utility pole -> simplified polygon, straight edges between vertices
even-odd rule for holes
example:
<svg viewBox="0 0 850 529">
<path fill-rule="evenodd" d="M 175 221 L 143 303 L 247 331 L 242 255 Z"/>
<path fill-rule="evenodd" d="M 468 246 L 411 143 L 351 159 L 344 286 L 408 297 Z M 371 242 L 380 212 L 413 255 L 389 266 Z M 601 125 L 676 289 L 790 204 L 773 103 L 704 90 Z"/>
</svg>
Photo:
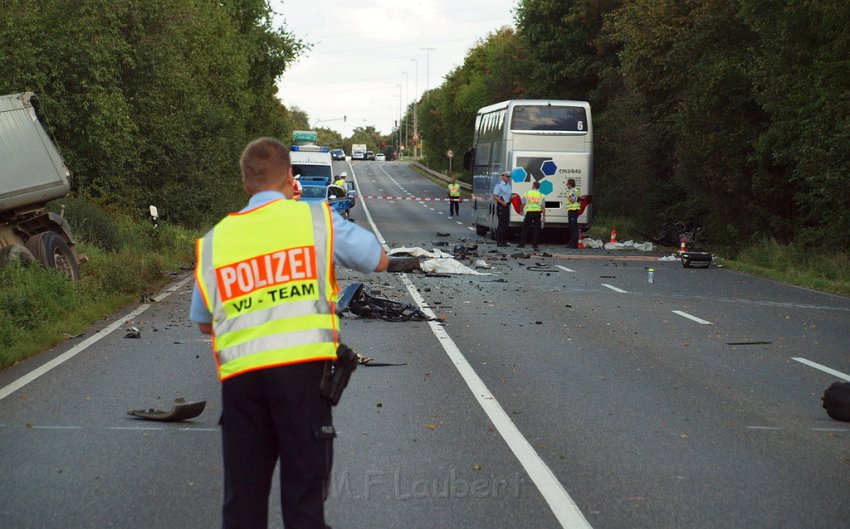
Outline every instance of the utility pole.
<svg viewBox="0 0 850 529">
<path fill-rule="evenodd" d="M 407 70 L 401 73 L 403 73 L 406 79 L 405 88 L 404 121 L 405 123 L 404 129 L 405 145 L 409 145 L 409 132 L 408 130 L 409 126 L 408 122 L 406 118 L 406 112 L 408 107 L 409 101 L 409 76 Z"/>
<path fill-rule="evenodd" d="M 413 112 L 414 116 L 414 132 L 413 136 L 414 148 L 414 157 L 418 157 L 418 142 L 419 144 L 418 127 L 417 105 L 418 97 L 418 58 L 412 58 L 411 61 L 415 62 L 415 81 L 414 104 Z"/>
<path fill-rule="evenodd" d="M 429 90 L 429 57 L 430 51 L 433 51 L 437 48 L 429 47 L 421 48 L 421 50 L 426 51 L 426 94 Z M 430 93 L 428 97 L 430 100 Z"/>
</svg>

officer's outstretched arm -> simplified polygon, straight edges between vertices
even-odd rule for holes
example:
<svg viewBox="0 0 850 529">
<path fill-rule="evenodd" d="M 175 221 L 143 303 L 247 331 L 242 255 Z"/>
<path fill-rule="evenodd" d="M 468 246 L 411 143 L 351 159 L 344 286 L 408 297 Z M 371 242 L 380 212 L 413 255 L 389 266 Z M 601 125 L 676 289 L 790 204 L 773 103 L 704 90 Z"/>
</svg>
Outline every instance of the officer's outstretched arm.
<svg viewBox="0 0 850 529">
<path fill-rule="evenodd" d="M 385 251 L 381 248 L 381 254 L 380 259 L 378 264 L 374 270 L 376 272 L 383 272 L 387 270 L 389 263 L 389 258 Z"/>
</svg>

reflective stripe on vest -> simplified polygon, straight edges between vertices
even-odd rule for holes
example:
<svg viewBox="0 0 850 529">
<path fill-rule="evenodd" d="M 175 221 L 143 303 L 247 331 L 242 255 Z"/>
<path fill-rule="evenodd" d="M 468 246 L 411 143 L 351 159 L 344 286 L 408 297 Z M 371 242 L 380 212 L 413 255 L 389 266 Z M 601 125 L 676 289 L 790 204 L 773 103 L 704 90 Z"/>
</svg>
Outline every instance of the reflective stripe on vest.
<svg viewBox="0 0 850 529">
<path fill-rule="evenodd" d="M 212 315 L 213 345 L 221 380 L 249 371 L 282 365 L 336 358 L 339 323 L 334 304 L 338 290 L 332 266 L 332 221 L 328 205 L 281 200 L 276 200 L 249 211 L 229 215 L 197 242 L 197 263 L 196 278 L 206 306 Z"/>
<path fill-rule="evenodd" d="M 543 194 L 537 190 L 532 189 L 532 190 L 527 191 L 525 196 L 526 200 L 524 208 L 524 212 L 538 212 L 542 211 Z"/>
<path fill-rule="evenodd" d="M 567 194 L 566 210 L 580 210 L 581 206 L 579 197 L 579 193 L 577 188 L 571 188 L 573 189 L 568 189 Z M 569 201 L 570 197 L 574 199 L 574 203 Z"/>
<path fill-rule="evenodd" d="M 461 196 L 460 189 L 460 184 L 448 184 L 448 189 L 450 197 L 459 197 Z"/>
</svg>

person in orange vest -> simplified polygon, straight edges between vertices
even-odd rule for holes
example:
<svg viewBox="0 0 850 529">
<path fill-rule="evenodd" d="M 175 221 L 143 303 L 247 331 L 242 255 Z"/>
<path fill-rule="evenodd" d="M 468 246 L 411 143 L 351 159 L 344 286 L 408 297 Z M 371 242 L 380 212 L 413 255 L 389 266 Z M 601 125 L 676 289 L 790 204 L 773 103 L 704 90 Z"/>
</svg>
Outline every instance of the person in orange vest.
<svg viewBox="0 0 850 529">
<path fill-rule="evenodd" d="M 452 182 L 448 184 L 448 195 L 450 206 L 450 211 L 449 218 L 459 215 L 459 205 L 461 198 L 461 191 L 460 193 L 461 186 L 457 182 L 456 178 L 452 178 Z"/>
<path fill-rule="evenodd" d="M 289 150 L 274 138 L 260 138 L 248 144 L 240 159 L 243 188 L 250 197 L 246 209 L 228 215 L 197 242 L 197 263 L 190 319 L 197 322 L 202 333 L 213 335 L 213 352 L 221 384 L 222 404 L 221 424 L 224 466 L 223 528 L 267 527 L 269 495 L 276 463 L 280 461 L 282 515 L 286 529 L 325 528 L 323 504 L 331 469 L 334 432 L 330 402 L 319 390 L 327 363 L 337 358 L 340 324 L 334 308 L 338 291 L 334 270 L 336 263 L 361 272 L 385 271 L 390 261 L 373 234 L 338 215 L 325 203 L 296 202 Z"/>
</svg>

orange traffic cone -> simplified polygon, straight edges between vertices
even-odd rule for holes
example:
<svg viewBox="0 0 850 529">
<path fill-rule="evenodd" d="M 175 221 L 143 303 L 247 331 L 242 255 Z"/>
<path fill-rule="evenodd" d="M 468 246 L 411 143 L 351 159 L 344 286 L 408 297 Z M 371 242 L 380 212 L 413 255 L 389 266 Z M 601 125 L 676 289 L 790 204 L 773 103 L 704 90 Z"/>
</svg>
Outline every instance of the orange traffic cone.
<svg viewBox="0 0 850 529">
<path fill-rule="evenodd" d="M 579 237 L 577 245 L 577 249 L 584 249 L 583 238 L 583 236 L 581 230 L 579 230 Z"/>
<path fill-rule="evenodd" d="M 617 234 L 616 229 L 613 229 L 611 232 L 609 243 L 617 243 Z"/>
<path fill-rule="evenodd" d="M 686 242 L 685 237 L 682 237 L 681 240 L 679 252 L 679 254 L 686 252 L 687 252 L 686 246 Z"/>
</svg>

